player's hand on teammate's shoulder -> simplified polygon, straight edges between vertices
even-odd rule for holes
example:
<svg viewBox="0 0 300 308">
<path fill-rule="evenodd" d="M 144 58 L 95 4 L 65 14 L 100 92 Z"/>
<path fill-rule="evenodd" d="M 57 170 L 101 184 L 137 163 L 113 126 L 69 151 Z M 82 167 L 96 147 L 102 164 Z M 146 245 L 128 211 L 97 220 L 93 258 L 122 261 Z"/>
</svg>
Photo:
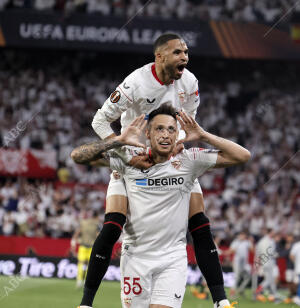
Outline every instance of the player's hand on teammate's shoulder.
<svg viewBox="0 0 300 308">
<path fill-rule="evenodd" d="M 140 153 L 138 154 L 140 155 L 134 156 L 133 156 L 131 160 L 130 160 L 128 164 L 138 169 L 147 169 L 153 166 L 153 162 L 150 158 L 149 155 L 144 152 Z"/>
<path fill-rule="evenodd" d="M 185 138 L 178 141 L 177 144 L 180 144 L 184 142 L 192 141 L 196 140 L 200 140 L 204 137 L 205 133 L 206 133 L 204 129 L 200 127 L 198 123 L 193 118 L 182 111 L 181 110 L 177 116 L 177 120 L 178 120 L 180 124 L 182 129 L 184 130 L 186 134 Z"/>
</svg>

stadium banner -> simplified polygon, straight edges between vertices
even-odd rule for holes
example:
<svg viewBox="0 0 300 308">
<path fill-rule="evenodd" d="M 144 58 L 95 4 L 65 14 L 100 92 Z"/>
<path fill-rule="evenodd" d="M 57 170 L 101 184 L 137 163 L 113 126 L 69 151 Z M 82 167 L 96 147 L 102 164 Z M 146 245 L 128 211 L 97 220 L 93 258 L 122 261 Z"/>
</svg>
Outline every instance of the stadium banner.
<svg viewBox="0 0 300 308">
<path fill-rule="evenodd" d="M 74 258 L 67 258 L 27 256 L 7 255 L 0 255 L 0 275 L 10 276 L 15 280 L 23 280 L 27 277 L 53 278 L 70 279 L 75 279 L 77 275 L 77 260 Z M 115 281 L 120 281 L 120 268 L 118 262 L 112 261 L 104 277 L 104 280 Z M 188 271 L 187 284 L 196 284 L 201 276 L 200 270 L 197 267 L 188 265 Z M 225 286 L 230 287 L 234 285 L 234 277 L 232 271 L 223 273 Z"/>
<path fill-rule="evenodd" d="M 35 150 L 31 149 L 30 151 L 26 150 L 8 149 L 0 148 L 0 176 L 22 176 L 32 178 L 47 178 L 52 179 L 56 177 L 57 160 L 56 155 L 56 151 L 49 151 Z"/>
<path fill-rule="evenodd" d="M 194 21 L 180 20 L 166 20 L 136 17 L 132 20 L 111 16 L 107 17 L 97 14 L 82 14 L 74 13 L 70 15 L 62 13 L 8 10 L 0 13 L 0 47 L 46 48 L 63 49 L 71 49 L 119 52 L 152 53 L 152 46 L 155 39 L 164 32 L 175 32 L 181 35 L 188 45 L 192 55 L 248 59 L 300 59 L 300 46 L 294 43 L 290 36 L 289 32 L 273 28 L 267 25 L 252 23 L 242 23 L 227 21 L 214 21 L 206 22 L 198 20 Z"/>
<path fill-rule="evenodd" d="M 70 256 L 71 238 L 35 238 L 19 236 L 0 236 L 0 255 L 34 255 L 50 257 L 58 257 L 62 258 Z M 196 265 L 196 260 L 193 247 L 192 245 L 188 244 L 187 249 L 188 261 L 190 265 Z M 119 260 L 120 253 L 121 247 L 121 242 L 117 242 L 113 247 L 112 256 L 112 260 Z"/>
<path fill-rule="evenodd" d="M 45 277 L 41 271 L 42 263 L 49 262 L 46 260 L 53 260 L 51 262 L 55 265 L 56 271 L 53 270 L 52 277 L 73 279 L 72 278 L 76 277 L 74 266 L 70 264 L 76 264 L 76 258 L 73 257 L 70 251 L 70 238 L 62 238 L 58 239 L 54 238 L 33 238 L 17 236 L 0 236 L 0 275 L 10 275 L 10 271 L 14 275 L 30 271 L 31 264 L 32 262 L 32 271 L 35 272 L 35 266 L 39 267 L 39 273 L 40 277 Z M 114 246 L 112 253 L 111 260 L 112 265 L 111 270 L 107 275 L 107 280 L 115 280 L 119 265 L 120 258 L 121 242 L 117 242 Z M 189 244 L 187 246 L 187 255 L 188 259 L 190 283 L 200 275 L 196 262 L 193 245 Z M 277 262 L 280 272 L 280 277 L 281 281 L 285 281 L 285 276 L 286 264 L 284 258 L 278 258 Z M 224 267 L 224 279 L 228 279 L 228 284 L 231 284 L 231 267 Z M 253 255 L 249 255 L 249 260 L 250 264 L 253 264 Z M 221 252 L 225 250 L 229 248 L 224 246 L 219 247 Z M 220 253 L 220 260 L 222 264 L 224 256 Z M 14 261 L 14 265 L 11 263 L 4 263 L 8 260 Z M 21 272 L 22 265 L 24 270 Z M 68 270 L 64 268 L 68 266 Z M 29 273 L 32 277 L 36 277 Z M 27 270 L 24 269 L 27 265 Z M 59 270 L 61 266 L 63 269 Z M 50 267 L 53 268 L 52 264 Z"/>
<path fill-rule="evenodd" d="M 48 237 L 44 238 L 39 238 L 20 236 L 0 236 L 0 255 L 38 255 L 38 256 L 66 258 L 70 256 L 71 238 L 52 238 Z M 112 254 L 112 259 L 119 259 L 119 253 L 121 246 L 121 242 L 117 242 L 114 247 Z"/>
<path fill-rule="evenodd" d="M 137 17 L 129 22 L 125 19 L 112 16 L 109 17 L 97 14 L 80 14 L 76 13 L 69 15 L 64 15 L 64 13 L 45 13 L 33 11 L 6 11 L 0 13 L 0 46 L 30 47 L 79 49 L 98 50 L 107 51 L 147 53 L 152 52 L 152 46 L 155 39 L 164 32 L 175 32 L 181 35 L 187 42 L 193 53 L 220 56 L 220 50 L 208 23 L 202 22 L 164 21 L 152 19 L 139 18 Z"/>
</svg>

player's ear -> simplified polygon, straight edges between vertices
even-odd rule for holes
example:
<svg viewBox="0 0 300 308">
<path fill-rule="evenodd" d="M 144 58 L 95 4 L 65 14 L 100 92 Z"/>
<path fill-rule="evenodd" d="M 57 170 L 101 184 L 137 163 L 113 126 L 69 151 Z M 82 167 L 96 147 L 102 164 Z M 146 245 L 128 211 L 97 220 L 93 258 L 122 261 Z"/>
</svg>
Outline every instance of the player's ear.
<svg viewBox="0 0 300 308">
<path fill-rule="evenodd" d="M 150 139 L 150 131 L 149 133 L 150 129 L 149 124 L 148 127 L 147 127 L 145 132 L 147 139 L 151 140 Z"/>
<path fill-rule="evenodd" d="M 155 52 L 155 60 L 159 63 L 163 61 L 165 50 L 163 47 L 164 46 L 161 46 L 157 48 Z"/>
<path fill-rule="evenodd" d="M 162 56 L 161 52 L 157 51 L 155 53 L 155 61 L 157 62 L 161 62 Z"/>
</svg>

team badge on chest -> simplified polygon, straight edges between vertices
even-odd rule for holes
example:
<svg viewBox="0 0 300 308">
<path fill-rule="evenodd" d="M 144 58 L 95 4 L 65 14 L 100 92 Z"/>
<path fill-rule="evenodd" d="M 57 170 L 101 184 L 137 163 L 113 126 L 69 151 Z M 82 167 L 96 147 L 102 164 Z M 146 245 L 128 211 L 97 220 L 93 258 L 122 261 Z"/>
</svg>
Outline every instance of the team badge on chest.
<svg viewBox="0 0 300 308">
<path fill-rule="evenodd" d="M 180 169 L 181 165 L 181 163 L 178 159 L 177 161 L 172 161 L 171 164 L 176 170 Z"/>
</svg>

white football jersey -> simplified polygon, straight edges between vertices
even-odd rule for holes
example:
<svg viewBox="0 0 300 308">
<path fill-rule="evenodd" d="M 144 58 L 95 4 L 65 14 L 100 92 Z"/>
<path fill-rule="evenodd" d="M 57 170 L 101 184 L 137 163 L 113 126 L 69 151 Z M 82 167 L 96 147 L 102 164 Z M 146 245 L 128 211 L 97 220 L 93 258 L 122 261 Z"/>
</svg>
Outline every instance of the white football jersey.
<svg viewBox="0 0 300 308">
<path fill-rule="evenodd" d="M 234 260 L 237 261 L 241 259 L 245 260 L 248 264 L 249 249 L 250 251 L 251 246 L 251 242 L 248 240 L 244 240 L 236 239 L 231 243 L 230 248 L 234 250 L 235 251 L 234 256 Z"/>
<path fill-rule="evenodd" d="M 295 243 L 294 243 L 290 252 L 290 255 L 294 256 L 295 260 L 294 265 L 295 263 L 295 273 L 298 275 L 300 275 L 300 241 L 299 241 Z"/>
<path fill-rule="evenodd" d="M 124 227 L 123 248 L 127 250 L 127 253 L 147 257 L 167 256 L 173 253 L 186 255 L 186 235 L 188 224 L 188 219 L 190 192 L 194 184 L 194 180 L 201 175 L 207 170 L 215 165 L 217 158 L 217 152 L 213 150 L 205 150 L 197 148 L 186 150 L 163 163 L 157 164 L 146 170 L 141 170 L 124 164 L 122 160 L 113 156 L 109 159 L 111 168 L 118 171 L 122 174 L 125 181 L 129 204 L 127 217 L 127 221 Z"/>
<path fill-rule="evenodd" d="M 256 259 L 257 257 L 259 261 L 261 257 L 267 256 L 266 260 L 268 261 L 262 261 L 262 267 L 266 267 L 275 266 L 276 264 L 276 244 L 274 239 L 267 235 L 264 236 L 264 237 L 259 240 L 256 246 Z"/>
<path fill-rule="evenodd" d="M 169 103 L 178 110 L 182 109 L 195 118 L 196 113 L 200 100 L 198 90 L 198 82 L 195 76 L 185 68 L 181 78 L 173 81 L 170 85 L 165 85 L 161 82 L 156 74 L 154 63 L 150 63 L 136 70 L 129 75 L 125 79 L 110 96 L 105 102 L 101 109 L 98 110 L 93 120 L 92 126 L 97 134 L 103 139 L 107 137 L 113 133 L 110 124 L 121 116 L 121 124 L 123 129 L 127 127 L 134 119 L 142 114 L 148 114 L 164 103 Z"/>
</svg>

